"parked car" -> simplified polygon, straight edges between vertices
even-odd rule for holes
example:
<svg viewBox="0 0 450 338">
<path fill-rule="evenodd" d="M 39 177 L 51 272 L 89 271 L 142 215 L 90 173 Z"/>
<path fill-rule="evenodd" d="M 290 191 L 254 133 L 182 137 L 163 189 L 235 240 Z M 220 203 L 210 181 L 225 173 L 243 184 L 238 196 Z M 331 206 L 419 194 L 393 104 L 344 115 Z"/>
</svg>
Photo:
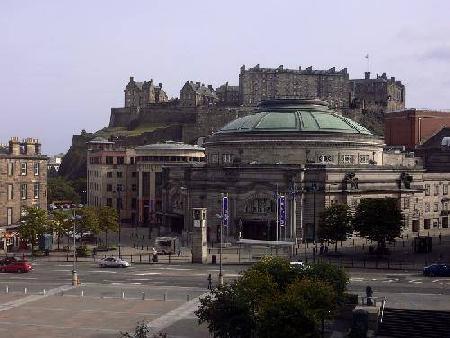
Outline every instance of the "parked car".
<svg viewBox="0 0 450 338">
<path fill-rule="evenodd" d="M 423 274 L 424 276 L 437 277 L 450 277 L 450 266 L 449 264 L 441 263 L 435 263 L 430 265 L 423 268 Z"/>
<path fill-rule="evenodd" d="M 130 266 L 130 263 L 120 258 L 116 257 L 108 257 L 101 259 L 98 263 L 100 268 L 101 267 L 120 267 L 125 268 Z"/>
<path fill-rule="evenodd" d="M 32 270 L 32 264 L 24 260 L 10 259 L 5 262 L 5 263 L 0 265 L 0 272 L 14 272 L 19 273 L 28 272 Z"/>
</svg>

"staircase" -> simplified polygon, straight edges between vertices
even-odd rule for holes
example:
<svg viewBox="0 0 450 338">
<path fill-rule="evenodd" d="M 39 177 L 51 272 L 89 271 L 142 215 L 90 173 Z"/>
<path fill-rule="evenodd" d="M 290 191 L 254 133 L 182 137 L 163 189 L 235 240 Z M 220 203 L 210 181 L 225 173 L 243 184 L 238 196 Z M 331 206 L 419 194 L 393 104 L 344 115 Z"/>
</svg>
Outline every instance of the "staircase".
<svg viewBox="0 0 450 338">
<path fill-rule="evenodd" d="M 377 337 L 391 337 L 395 338 L 400 337 L 414 338 L 418 337 L 423 338 L 440 337 L 438 338 L 450 337 L 450 312 L 442 311 L 416 310 L 407 310 L 401 309 L 385 308 L 384 311 L 383 322 L 379 324 L 377 335 Z"/>
</svg>

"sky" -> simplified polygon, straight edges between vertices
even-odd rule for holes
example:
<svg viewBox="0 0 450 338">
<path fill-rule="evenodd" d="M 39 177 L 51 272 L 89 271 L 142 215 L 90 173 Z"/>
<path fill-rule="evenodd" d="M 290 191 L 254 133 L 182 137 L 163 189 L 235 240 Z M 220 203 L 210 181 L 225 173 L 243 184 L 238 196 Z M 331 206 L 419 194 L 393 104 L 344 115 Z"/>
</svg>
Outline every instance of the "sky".
<svg viewBox="0 0 450 338">
<path fill-rule="evenodd" d="M 369 54 L 369 66 L 373 76 L 386 72 L 388 77 L 394 76 L 406 85 L 406 107 L 450 109 L 450 1 L 394 0 L 360 1 L 344 0 L 213 1 L 137 0 L 122 1 L 116 0 L 0 0 L 0 142 L 6 143 L 11 136 L 38 138 L 42 143 L 43 151 L 49 155 L 68 151 L 73 134 L 79 134 L 81 130 L 95 131 L 107 126 L 111 107 L 123 107 L 123 90 L 131 75 L 138 81 L 153 79 L 157 83 L 161 82 L 169 97 L 177 97 L 182 86 L 187 80 L 200 81 L 215 87 L 227 82 L 237 85 L 241 65 L 267 67 L 304 68 L 312 65 L 314 69 L 347 68 L 351 78 L 362 78 L 367 66 L 365 55 Z"/>
</svg>

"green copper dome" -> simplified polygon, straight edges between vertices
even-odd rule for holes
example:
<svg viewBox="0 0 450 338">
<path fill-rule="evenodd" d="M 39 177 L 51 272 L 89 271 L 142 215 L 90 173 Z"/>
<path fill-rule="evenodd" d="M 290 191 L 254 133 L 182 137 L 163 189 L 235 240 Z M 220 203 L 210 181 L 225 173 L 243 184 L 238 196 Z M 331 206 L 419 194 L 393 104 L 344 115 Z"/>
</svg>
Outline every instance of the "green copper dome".
<svg viewBox="0 0 450 338">
<path fill-rule="evenodd" d="M 218 133 L 253 132 L 318 132 L 341 133 L 359 134 L 372 135 L 372 133 L 364 127 L 349 118 L 344 117 L 327 107 L 327 103 L 319 100 L 289 99 L 281 99 L 277 100 L 263 101 L 259 107 L 259 112 L 236 119 L 224 126 Z"/>
</svg>

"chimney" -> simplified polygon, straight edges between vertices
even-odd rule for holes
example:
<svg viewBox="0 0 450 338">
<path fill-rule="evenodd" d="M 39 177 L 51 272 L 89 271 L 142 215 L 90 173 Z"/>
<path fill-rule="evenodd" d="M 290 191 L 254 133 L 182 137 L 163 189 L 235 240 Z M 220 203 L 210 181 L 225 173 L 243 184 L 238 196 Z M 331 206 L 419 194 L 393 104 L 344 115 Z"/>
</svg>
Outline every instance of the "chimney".
<svg viewBox="0 0 450 338">
<path fill-rule="evenodd" d="M 130 76 L 130 81 L 131 83 L 134 82 L 134 77 L 132 76 Z"/>
<path fill-rule="evenodd" d="M 162 83 L 160 83 L 158 84 L 159 88 L 162 88 Z"/>
<path fill-rule="evenodd" d="M 365 78 L 366 80 L 370 79 L 370 72 L 365 72 Z"/>
<path fill-rule="evenodd" d="M 26 149 L 26 154 L 29 155 L 35 155 L 35 143 L 36 143 L 34 139 L 30 138 L 26 138 L 24 141 Z"/>
<path fill-rule="evenodd" d="M 394 82 L 395 82 L 395 77 L 391 77 L 391 81 Z"/>
<path fill-rule="evenodd" d="M 20 155 L 20 143 L 18 137 L 11 137 L 10 141 L 9 142 L 9 153 L 12 155 Z"/>
<path fill-rule="evenodd" d="M 196 82 L 196 85 L 199 86 L 202 84 L 200 82 Z"/>
<path fill-rule="evenodd" d="M 213 86 L 211 85 L 209 85 L 207 86 L 210 91 L 213 92 L 214 92 Z"/>
</svg>

